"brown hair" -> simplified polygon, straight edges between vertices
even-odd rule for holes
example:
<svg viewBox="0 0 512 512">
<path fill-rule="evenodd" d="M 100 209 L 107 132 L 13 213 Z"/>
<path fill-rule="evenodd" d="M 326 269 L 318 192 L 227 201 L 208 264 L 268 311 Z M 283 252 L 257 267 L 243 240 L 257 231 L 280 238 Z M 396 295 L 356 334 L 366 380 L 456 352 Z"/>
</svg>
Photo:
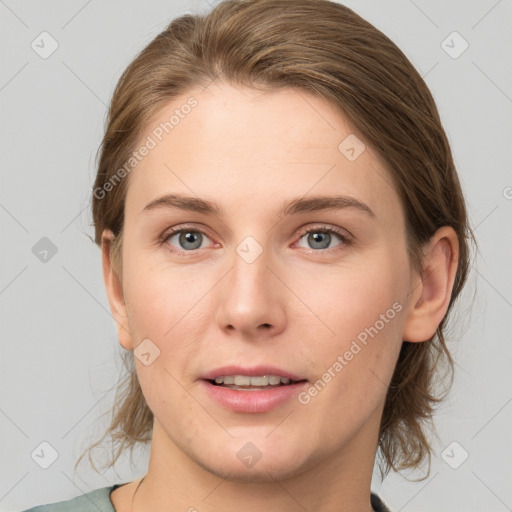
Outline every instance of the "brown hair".
<svg viewBox="0 0 512 512">
<path fill-rule="evenodd" d="M 114 269 L 120 276 L 122 270 L 120 254 L 127 178 L 107 187 L 131 156 L 148 123 L 164 104 L 196 87 L 218 78 L 230 84 L 270 90 L 291 86 L 321 97 L 339 111 L 378 153 L 387 165 L 405 212 L 408 250 L 412 267 L 421 273 L 421 247 L 442 226 L 452 226 L 459 239 L 460 257 L 448 311 L 432 339 L 422 343 L 403 343 L 387 396 L 380 429 L 381 474 L 419 466 L 427 458 L 430 469 L 431 447 L 424 430 L 427 421 L 430 425 L 435 406 L 446 395 L 433 387 L 440 367 L 449 370 L 451 386 L 453 375 L 453 361 L 445 343 L 444 332 L 449 313 L 468 275 L 470 242 L 474 237 L 468 222 L 464 200 L 447 139 L 434 101 L 424 81 L 405 56 L 390 39 L 347 7 L 327 0 L 228 0 L 220 3 L 207 15 L 184 15 L 175 19 L 143 49 L 121 76 L 112 98 L 93 192 L 92 207 L 96 243 L 100 246 L 103 229 L 113 231 L 112 260 Z M 120 445 L 108 467 L 112 466 L 127 447 L 132 453 L 136 442 L 150 442 L 153 416 L 144 399 L 135 371 L 132 354 L 128 352 L 125 360 L 128 372 L 115 400 L 110 428 L 89 450 L 109 436 Z"/>
</svg>

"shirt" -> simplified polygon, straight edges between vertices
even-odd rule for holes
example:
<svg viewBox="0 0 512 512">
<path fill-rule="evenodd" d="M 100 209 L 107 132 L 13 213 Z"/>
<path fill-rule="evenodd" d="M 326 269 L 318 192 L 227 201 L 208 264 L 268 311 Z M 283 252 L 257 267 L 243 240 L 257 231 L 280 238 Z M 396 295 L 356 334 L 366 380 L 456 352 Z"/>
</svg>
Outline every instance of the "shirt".
<svg viewBox="0 0 512 512">
<path fill-rule="evenodd" d="M 114 507 L 110 499 L 110 493 L 115 489 L 125 484 L 117 484 L 112 486 L 101 488 L 65 501 L 61 502 L 37 506 L 21 512 L 116 512 Z M 376 494 L 371 493 L 371 506 L 375 512 L 391 512 L 388 508 Z"/>
</svg>

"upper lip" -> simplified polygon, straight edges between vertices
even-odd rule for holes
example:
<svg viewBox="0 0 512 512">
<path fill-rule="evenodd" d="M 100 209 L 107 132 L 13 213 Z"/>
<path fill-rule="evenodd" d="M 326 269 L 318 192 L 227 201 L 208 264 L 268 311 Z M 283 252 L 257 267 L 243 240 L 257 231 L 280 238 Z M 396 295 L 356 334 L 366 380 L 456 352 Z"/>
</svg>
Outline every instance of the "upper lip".
<svg viewBox="0 0 512 512">
<path fill-rule="evenodd" d="M 236 375 L 253 376 L 273 375 L 282 377 L 286 377 L 294 381 L 306 380 L 306 379 L 283 369 L 273 366 L 265 365 L 261 365 L 249 367 L 243 367 L 236 365 L 230 365 L 217 368 L 202 375 L 201 378 L 205 380 L 213 380 L 218 377 L 225 376 L 232 376 Z"/>
</svg>

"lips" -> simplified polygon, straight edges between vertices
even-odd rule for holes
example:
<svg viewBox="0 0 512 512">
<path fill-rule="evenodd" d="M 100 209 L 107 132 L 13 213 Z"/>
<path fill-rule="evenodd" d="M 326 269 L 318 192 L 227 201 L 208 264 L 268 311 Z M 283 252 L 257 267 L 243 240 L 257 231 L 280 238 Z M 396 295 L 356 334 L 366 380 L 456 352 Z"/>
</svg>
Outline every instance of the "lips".
<svg viewBox="0 0 512 512">
<path fill-rule="evenodd" d="M 209 381 L 213 384 L 233 387 L 234 386 L 240 389 L 243 389 L 249 387 L 272 387 L 284 385 L 288 385 L 295 382 L 288 378 L 275 375 L 252 376 L 238 375 L 233 376 L 228 376 L 216 377 L 214 381 Z"/>
<path fill-rule="evenodd" d="M 199 380 L 201 384 L 200 389 L 204 391 L 207 397 L 215 402 L 223 408 L 238 413 L 266 413 L 294 399 L 308 385 L 306 378 L 279 367 L 268 365 L 261 365 L 249 367 L 242 367 L 238 365 L 227 365 L 204 373 Z M 280 384 L 270 384 L 278 378 Z M 269 385 L 265 385 L 264 379 L 268 380 Z M 223 384 L 226 378 L 229 384 Z"/>
<path fill-rule="evenodd" d="M 265 376 L 269 377 L 273 376 L 283 379 L 289 379 L 293 383 L 308 380 L 301 376 L 293 373 L 279 367 L 267 365 L 261 365 L 250 367 L 244 367 L 236 365 L 230 365 L 226 366 L 220 367 L 205 373 L 200 378 L 214 383 L 217 378 L 242 376 L 251 377 L 261 377 Z"/>
</svg>

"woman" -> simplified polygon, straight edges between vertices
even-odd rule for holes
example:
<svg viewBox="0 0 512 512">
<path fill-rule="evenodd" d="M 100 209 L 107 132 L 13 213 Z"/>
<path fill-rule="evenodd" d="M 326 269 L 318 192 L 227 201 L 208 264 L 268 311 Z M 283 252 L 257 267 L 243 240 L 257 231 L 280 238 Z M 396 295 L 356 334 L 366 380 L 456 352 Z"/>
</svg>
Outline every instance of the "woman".
<svg viewBox="0 0 512 512">
<path fill-rule="evenodd" d="M 466 280 L 471 232 L 450 149 L 430 91 L 402 52 L 384 35 L 345 6 L 323 0 L 237 0 L 221 2 L 206 16 L 185 15 L 175 20 L 144 49 L 124 72 L 114 92 L 93 193 L 93 214 L 97 244 L 101 247 L 105 283 L 120 342 L 133 363 L 125 393 L 117 403 L 108 433 L 122 441 L 116 456 L 140 441 L 152 443 L 148 471 L 142 479 L 100 489 L 66 502 L 30 510 L 201 511 L 259 510 L 380 511 L 389 510 L 369 488 L 377 452 L 382 474 L 417 467 L 430 460 L 431 448 L 424 429 L 438 400 L 430 387 L 441 366 L 452 362 L 442 333 L 450 311 Z"/>
</svg>

